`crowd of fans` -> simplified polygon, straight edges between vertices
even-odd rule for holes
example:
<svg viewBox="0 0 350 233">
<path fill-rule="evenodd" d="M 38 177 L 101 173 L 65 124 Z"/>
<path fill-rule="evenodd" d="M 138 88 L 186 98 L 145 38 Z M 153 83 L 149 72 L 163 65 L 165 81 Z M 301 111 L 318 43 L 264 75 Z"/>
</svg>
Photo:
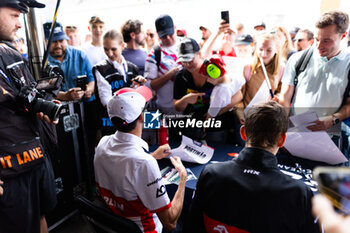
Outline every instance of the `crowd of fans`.
<svg viewBox="0 0 350 233">
<path fill-rule="evenodd" d="M 50 50 L 49 63 L 63 69 L 65 82 L 56 99 L 63 101 L 83 100 L 89 150 L 89 166 L 95 171 L 98 191 L 115 214 L 133 219 L 144 232 L 161 232 L 163 226 L 173 230 L 182 210 L 186 172 L 180 160 L 173 157 L 171 161 L 180 174 L 180 184 L 171 202 L 160 179 L 159 169 L 154 161 L 168 156 L 168 144 L 152 153 L 150 159 L 145 151 L 155 140 L 147 140 L 148 146 L 142 139 L 142 109 L 160 110 L 166 120 L 172 119 L 179 120 L 189 117 L 203 121 L 214 118 L 223 122 L 219 129 L 207 128 L 185 129 L 169 128 L 169 140 L 179 140 L 181 135 L 186 135 L 194 139 L 222 142 L 247 147 L 241 154 L 237 163 L 208 166 L 199 179 L 200 190 L 196 194 L 190 213 L 192 223 L 185 224 L 184 230 L 190 232 L 210 232 L 211 227 L 221 224 L 234 232 L 283 232 L 287 227 L 296 228 L 290 232 L 318 232 L 319 228 L 314 226 L 311 214 L 311 191 L 276 172 L 274 156 L 286 140 L 287 114 L 281 106 L 292 109 L 292 113 L 298 112 L 298 108 L 317 108 L 320 119 L 308 128 L 314 131 L 327 130 L 341 124 L 346 137 L 339 139 L 340 132 L 329 132 L 333 140 L 349 141 L 346 135 L 350 131 L 345 123 L 350 114 L 349 83 L 350 51 L 343 42 L 349 39 L 347 33 L 349 22 L 348 14 L 340 11 L 331 11 L 322 15 L 315 29 L 295 27 L 289 31 L 281 25 L 269 25 L 270 31 L 264 22 L 257 22 L 251 35 L 245 32 L 244 24 L 240 23 L 234 26 L 222 20 L 215 31 L 201 25 L 202 39 L 197 42 L 184 29 L 177 29 L 170 15 L 160 15 L 155 21 L 155 28 L 145 28 L 140 20 L 129 19 L 118 29 L 106 28 L 102 18 L 94 16 L 88 21 L 91 34 L 83 44 L 77 26 L 55 23 Z M 225 207 L 219 199 L 227 184 L 266 203 L 265 209 L 274 206 L 270 214 L 281 220 L 255 215 L 257 225 L 246 223 L 242 211 L 234 218 L 225 218 L 230 213 L 222 214 L 212 210 Z M 265 181 L 259 180 L 261 193 L 233 179 L 241 174 L 232 173 L 229 184 L 222 172 L 240 167 L 246 166 L 259 171 L 271 169 L 276 173 L 264 173 Z M 278 198 L 279 194 L 289 200 L 293 199 L 301 205 L 284 207 L 292 209 L 297 216 L 292 220 L 279 209 L 278 202 L 273 203 L 272 197 Z M 271 101 L 255 109 L 248 109 L 255 96 L 262 92 L 264 84 L 268 86 Z M 306 71 L 299 76 L 299 82 L 294 82 L 298 62 L 308 51 L 313 51 Z M 21 47 L 21 38 L 16 38 L 12 44 L 26 57 L 25 52 Z M 45 36 L 48 40 L 52 22 L 44 23 Z M 264 184 L 270 178 L 281 183 L 278 187 Z M 217 203 L 210 206 L 211 198 L 207 190 L 216 195 Z M 231 206 L 227 210 L 246 205 L 244 201 Z M 85 76 L 84 86 L 78 86 L 76 81 Z M 314 211 L 326 221 L 319 208 Z M 211 74 L 210 65 L 219 69 Z M 262 140 L 261 131 L 270 139 Z M 145 90 L 139 88 L 146 88 L 151 93 L 145 97 Z M 132 153 L 132 157 L 124 158 L 126 153 Z M 258 134 L 253 130 L 261 126 Z M 238 200 L 241 196 L 237 194 L 234 199 Z M 259 160 L 250 159 L 258 155 Z M 114 156 L 120 160 L 109 159 Z M 121 168 L 117 172 L 114 166 Z M 152 192 L 158 193 L 155 198 Z"/>
</svg>

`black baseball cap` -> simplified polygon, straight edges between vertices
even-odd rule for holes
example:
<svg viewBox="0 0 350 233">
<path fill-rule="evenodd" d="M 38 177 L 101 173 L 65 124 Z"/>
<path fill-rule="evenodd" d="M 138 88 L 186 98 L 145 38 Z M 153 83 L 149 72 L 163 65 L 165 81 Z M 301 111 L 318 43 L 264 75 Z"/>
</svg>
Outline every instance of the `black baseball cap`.
<svg viewBox="0 0 350 233">
<path fill-rule="evenodd" d="M 168 15 L 162 15 L 158 17 L 155 22 L 156 28 L 159 38 L 161 38 L 167 35 L 173 35 L 175 31 L 174 30 L 174 26 L 172 18 Z"/>
<path fill-rule="evenodd" d="M 28 8 L 35 8 L 33 7 L 42 8 L 46 6 L 34 0 L 1 0 L 0 3 L 0 7 L 8 7 L 13 8 L 18 10 L 22 13 L 27 13 L 29 12 Z"/>
<path fill-rule="evenodd" d="M 197 42 L 194 39 L 190 38 L 186 38 L 182 40 L 179 46 L 177 63 L 178 62 L 188 62 L 192 61 L 196 53 L 200 51 L 200 47 Z"/>
<path fill-rule="evenodd" d="M 20 0 L 23 2 L 29 7 L 32 8 L 44 8 L 45 6 L 45 4 L 40 3 L 35 0 Z"/>
<path fill-rule="evenodd" d="M 253 39 L 251 35 L 247 34 L 240 34 L 242 35 L 238 35 L 235 40 L 234 44 L 237 45 L 251 45 L 249 44 L 253 43 Z"/>
</svg>

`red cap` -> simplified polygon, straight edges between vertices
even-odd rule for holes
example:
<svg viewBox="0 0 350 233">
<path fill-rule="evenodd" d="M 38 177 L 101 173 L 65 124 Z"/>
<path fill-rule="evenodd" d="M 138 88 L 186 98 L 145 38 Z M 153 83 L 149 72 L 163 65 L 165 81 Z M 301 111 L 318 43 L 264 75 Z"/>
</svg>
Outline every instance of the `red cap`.
<svg viewBox="0 0 350 233">
<path fill-rule="evenodd" d="M 200 68 L 199 73 L 205 76 L 210 76 L 207 71 L 207 67 L 211 64 L 213 64 L 219 68 L 221 72 L 220 77 L 222 77 L 226 72 L 226 65 L 224 61 L 220 55 L 214 54 L 203 62 L 202 66 Z"/>
</svg>

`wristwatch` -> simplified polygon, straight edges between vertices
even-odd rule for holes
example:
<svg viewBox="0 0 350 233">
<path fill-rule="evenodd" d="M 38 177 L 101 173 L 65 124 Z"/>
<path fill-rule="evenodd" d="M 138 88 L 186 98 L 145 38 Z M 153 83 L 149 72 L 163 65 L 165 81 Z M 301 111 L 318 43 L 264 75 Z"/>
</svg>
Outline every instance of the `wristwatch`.
<svg viewBox="0 0 350 233">
<path fill-rule="evenodd" d="M 333 121 L 333 125 L 335 125 L 339 123 L 340 121 L 340 119 L 333 114 L 332 115 Z"/>
</svg>

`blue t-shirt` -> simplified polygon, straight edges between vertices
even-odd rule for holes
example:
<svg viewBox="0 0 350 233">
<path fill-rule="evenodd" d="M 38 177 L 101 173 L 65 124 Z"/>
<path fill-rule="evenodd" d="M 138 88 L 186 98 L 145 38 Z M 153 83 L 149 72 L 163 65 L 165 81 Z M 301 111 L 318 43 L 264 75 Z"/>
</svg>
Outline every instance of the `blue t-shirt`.
<svg viewBox="0 0 350 233">
<path fill-rule="evenodd" d="M 92 67 L 89 60 L 87 56 L 83 51 L 67 46 L 67 48 L 64 60 L 61 62 L 50 55 L 49 57 L 49 61 L 51 65 L 55 65 L 60 67 L 64 73 L 65 77 L 65 81 L 60 91 L 67 91 L 72 88 L 76 87 L 76 77 L 82 75 L 87 75 L 88 83 L 95 81 L 92 72 Z M 84 102 L 89 102 L 96 99 L 94 94 L 88 99 L 84 99 Z"/>
<path fill-rule="evenodd" d="M 122 52 L 122 54 L 126 60 L 135 64 L 139 69 L 139 74 L 143 76 L 144 74 L 145 63 L 147 56 L 147 52 L 141 49 L 132 49 L 124 48 Z"/>
</svg>

